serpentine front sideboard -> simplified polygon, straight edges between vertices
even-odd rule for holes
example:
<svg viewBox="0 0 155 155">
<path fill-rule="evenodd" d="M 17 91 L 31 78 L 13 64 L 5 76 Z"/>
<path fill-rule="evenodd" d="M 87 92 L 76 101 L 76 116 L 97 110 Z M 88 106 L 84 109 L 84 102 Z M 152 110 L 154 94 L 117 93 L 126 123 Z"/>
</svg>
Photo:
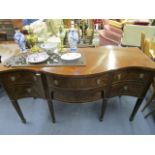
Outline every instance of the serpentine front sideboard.
<svg viewBox="0 0 155 155">
<path fill-rule="evenodd" d="M 78 66 L 45 67 L 34 66 L 32 67 L 6 67 L 0 64 L 0 80 L 10 99 L 12 104 L 16 110 L 20 117 L 23 123 L 27 123 L 18 104 L 17 100 L 21 98 L 27 97 L 42 98 L 47 100 L 49 108 L 52 118 L 53 122 L 55 122 L 54 110 L 52 100 L 54 99 L 71 103 L 79 103 L 93 101 L 100 99 L 103 99 L 101 110 L 100 119 L 101 121 L 103 118 L 107 99 L 116 96 L 126 95 L 133 96 L 137 97 L 138 99 L 132 112 L 130 117 L 130 121 L 132 121 L 138 110 L 153 80 L 155 72 L 155 63 L 148 58 L 141 50 L 137 48 L 117 47 L 100 47 L 96 48 L 79 48 L 77 52 L 81 52 L 85 56 L 86 62 L 86 66 Z"/>
</svg>

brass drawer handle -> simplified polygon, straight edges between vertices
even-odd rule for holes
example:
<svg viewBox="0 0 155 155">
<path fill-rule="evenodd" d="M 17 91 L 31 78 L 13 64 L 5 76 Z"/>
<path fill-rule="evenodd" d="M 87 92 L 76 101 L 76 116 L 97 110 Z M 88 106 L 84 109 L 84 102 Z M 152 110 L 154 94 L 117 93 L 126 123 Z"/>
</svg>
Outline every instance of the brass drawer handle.
<svg viewBox="0 0 155 155">
<path fill-rule="evenodd" d="M 98 85 L 101 84 L 101 80 L 99 79 L 97 79 L 97 83 Z"/>
<path fill-rule="evenodd" d="M 142 72 L 139 76 L 141 79 L 144 78 L 144 74 Z"/>
<path fill-rule="evenodd" d="M 121 78 L 121 74 L 118 74 L 117 76 L 119 81 Z"/>
<path fill-rule="evenodd" d="M 35 81 L 37 81 L 37 77 L 41 76 L 41 74 L 40 73 L 36 73 L 33 77 Z"/>
<path fill-rule="evenodd" d="M 11 81 L 15 81 L 16 79 L 16 77 L 14 76 L 12 76 L 10 77 Z"/>
<path fill-rule="evenodd" d="M 31 91 L 31 88 L 28 88 L 27 91 L 29 93 L 31 93 L 32 89 Z"/>
<path fill-rule="evenodd" d="M 37 76 L 38 76 L 42 75 L 39 73 L 34 74 Z"/>
<path fill-rule="evenodd" d="M 128 86 L 124 86 L 124 90 L 127 91 L 128 90 Z"/>
<path fill-rule="evenodd" d="M 57 85 L 59 84 L 58 80 L 54 80 L 54 84 Z"/>
</svg>

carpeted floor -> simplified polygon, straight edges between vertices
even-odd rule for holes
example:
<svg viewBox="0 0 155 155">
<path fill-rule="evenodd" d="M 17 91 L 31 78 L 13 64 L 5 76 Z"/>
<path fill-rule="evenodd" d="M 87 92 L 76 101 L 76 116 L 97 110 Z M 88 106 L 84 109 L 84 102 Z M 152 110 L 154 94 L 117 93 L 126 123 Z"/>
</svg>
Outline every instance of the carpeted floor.
<svg viewBox="0 0 155 155">
<path fill-rule="evenodd" d="M 22 124 L 17 114 L 11 104 L 5 92 L 1 88 L 0 95 L 0 135 L 7 134 L 21 134 L 25 135 L 30 134 L 40 134 L 63 135 L 68 135 L 72 134 L 89 135 L 95 134 L 96 135 L 100 134 L 101 135 L 119 135 L 126 134 L 124 135 L 149 134 L 155 134 L 155 128 L 154 124 L 155 122 L 153 118 L 149 117 L 148 119 L 144 119 L 144 114 L 139 111 L 135 118 L 134 122 L 129 122 L 129 116 L 135 103 L 136 98 L 123 96 L 120 101 L 118 97 L 113 98 L 109 99 L 107 108 L 103 122 L 99 122 L 98 118 L 100 110 L 101 102 L 100 100 L 95 102 L 88 103 L 82 104 L 65 104 L 58 101 L 54 101 L 55 112 L 57 123 L 53 124 L 49 113 L 47 104 L 46 100 L 29 98 L 19 100 L 19 103 L 27 120 L 28 124 Z"/>
</svg>

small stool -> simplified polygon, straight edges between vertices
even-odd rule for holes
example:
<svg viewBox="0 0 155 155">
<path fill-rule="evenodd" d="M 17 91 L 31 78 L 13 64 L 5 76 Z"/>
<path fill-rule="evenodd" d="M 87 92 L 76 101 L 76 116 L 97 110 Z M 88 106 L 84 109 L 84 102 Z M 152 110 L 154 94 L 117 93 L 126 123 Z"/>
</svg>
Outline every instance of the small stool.
<svg viewBox="0 0 155 155">
<path fill-rule="evenodd" d="M 7 33 L 5 32 L 0 32 L 0 40 L 3 39 L 1 40 L 7 41 Z"/>
</svg>

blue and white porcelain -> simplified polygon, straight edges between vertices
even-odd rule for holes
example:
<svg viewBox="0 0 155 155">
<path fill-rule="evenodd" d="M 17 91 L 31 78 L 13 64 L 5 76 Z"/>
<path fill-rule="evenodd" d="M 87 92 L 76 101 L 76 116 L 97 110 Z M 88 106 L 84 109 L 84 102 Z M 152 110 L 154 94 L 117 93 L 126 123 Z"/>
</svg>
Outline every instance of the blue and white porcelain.
<svg viewBox="0 0 155 155">
<path fill-rule="evenodd" d="M 14 35 L 14 39 L 17 44 L 18 44 L 21 51 L 24 52 L 26 51 L 26 40 L 24 34 L 23 34 L 18 30 L 16 30 Z"/>
<path fill-rule="evenodd" d="M 71 24 L 71 28 L 68 34 L 68 40 L 71 52 L 76 52 L 77 50 L 77 46 L 79 39 L 78 33 L 76 29 L 74 27 L 74 21 L 72 21 Z"/>
</svg>

